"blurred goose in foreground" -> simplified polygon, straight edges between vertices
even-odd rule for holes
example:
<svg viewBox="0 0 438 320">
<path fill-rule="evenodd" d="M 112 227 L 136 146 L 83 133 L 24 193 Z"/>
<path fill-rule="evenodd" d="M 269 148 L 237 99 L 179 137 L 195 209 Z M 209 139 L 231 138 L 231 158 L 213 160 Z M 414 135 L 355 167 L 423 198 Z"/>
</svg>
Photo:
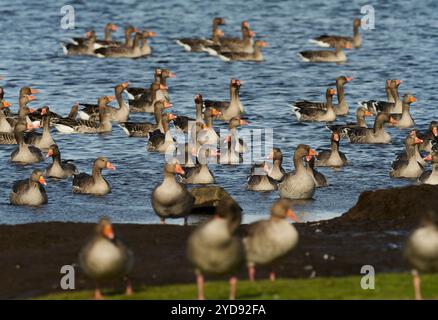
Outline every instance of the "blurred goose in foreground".
<svg viewBox="0 0 438 320">
<path fill-rule="evenodd" d="M 336 45 L 335 50 L 318 50 L 310 51 L 312 50 L 298 52 L 298 56 L 305 62 L 330 62 L 341 63 L 346 61 L 347 57 L 342 49 L 341 45 Z M 349 49 L 353 48 L 351 44 L 347 43 L 345 48 Z"/>
<path fill-rule="evenodd" d="M 395 113 L 402 113 L 402 103 L 399 97 L 398 88 L 402 81 L 396 79 L 386 80 L 386 92 L 388 101 L 373 100 L 363 101 L 358 102 L 359 106 L 365 107 L 374 114 L 377 114 L 378 112 Z M 388 95 L 392 98 L 390 100 Z"/>
<path fill-rule="evenodd" d="M 73 185 L 72 189 L 73 193 L 90 194 L 98 196 L 102 196 L 106 194 L 111 192 L 111 188 L 109 184 L 106 180 L 101 173 L 102 169 L 116 170 L 113 164 L 105 157 L 98 157 L 94 162 L 91 175 L 84 173 L 80 173 L 74 176 L 73 181 Z"/>
<path fill-rule="evenodd" d="M 390 123 L 395 124 L 398 122 L 386 113 L 379 113 L 375 119 L 373 128 L 349 127 L 345 128 L 346 134 L 348 136 L 350 143 L 363 144 L 386 144 L 391 142 L 391 136 L 386 132 L 384 128 L 384 124 L 389 122 Z"/>
<path fill-rule="evenodd" d="M 344 85 L 352 81 L 354 78 L 350 77 L 341 76 L 336 78 L 336 90 L 338 101 L 338 103 L 333 105 L 336 115 L 340 115 L 342 116 L 347 115 L 349 111 L 349 107 L 346 101 L 344 91 Z M 298 101 L 293 103 L 293 106 L 301 109 L 310 108 L 323 109 L 327 109 L 327 102 L 314 102 L 305 100 L 303 101 Z"/>
<path fill-rule="evenodd" d="M 421 287 L 420 272 L 438 272 L 438 215 L 434 212 L 429 212 L 423 220 L 421 226 L 414 230 L 409 237 L 405 246 L 404 256 L 411 266 L 412 268 L 413 283 L 415 294 L 415 300 L 422 300 Z"/>
<path fill-rule="evenodd" d="M 253 48 L 254 46 L 253 52 L 249 53 L 243 52 L 222 52 L 218 55 L 221 60 L 226 61 L 255 61 L 259 62 L 264 60 L 264 57 L 261 50 L 263 48 L 268 46 L 268 43 L 264 41 L 258 40 L 257 39 L 254 43 Z"/>
<path fill-rule="evenodd" d="M 188 259 L 195 268 L 198 298 L 200 300 L 205 300 L 204 289 L 204 278 L 203 274 L 231 274 L 230 282 L 230 300 L 236 299 L 237 283 L 237 278 L 235 274 L 244 261 L 244 248 L 241 239 L 235 234 L 241 222 L 241 209 L 235 201 L 226 197 L 220 201 L 216 209 L 215 216 L 207 222 L 202 224 L 196 228 L 190 236 L 188 242 Z"/>
<path fill-rule="evenodd" d="M 323 167 L 341 167 L 347 165 L 347 159 L 344 153 L 339 151 L 339 144 L 341 136 L 340 136 L 339 132 L 336 131 L 331 134 L 331 143 L 330 150 L 324 150 L 320 152 L 316 156 L 317 159 L 316 166 Z"/>
<path fill-rule="evenodd" d="M 11 154 L 11 161 L 16 163 L 25 164 L 36 163 L 44 160 L 43 155 L 40 149 L 34 146 L 26 144 L 24 138 L 24 132 L 28 129 L 31 124 L 27 123 L 25 119 L 21 118 L 17 123 L 15 127 L 14 132 L 15 139 L 18 145 Z"/>
<path fill-rule="evenodd" d="M 418 179 L 418 182 L 425 184 L 438 185 L 438 153 L 436 152 L 432 152 L 432 154 L 430 154 L 426 157 L 425 158 L 426 161 L 431 161 L 432 163 L 432 170 L 424 171 L 420 176 Z"/>
<path fill-rule="evenodd" d="M 283 179 L 278 185 L 279 193 L 281 198 L 298 199 L 309 199 L 313 197 L 316 187 L 315 182 L 312 176 L 307 172 L 306 168 L 303 163 L 303 158 L 316 155 L 315 151 L 311 149 L 308 145 L 301 144 L 296 147 L 296 149 L 294 153 L 293 160 L 295 171 L 286 174 Z"/>
<path fill-rule="evenodd" d="M 268 175 L 269 171 L 269 166 L 265 162 L 252 166 L 250 174 L 247 180 L 247 190 L 254 191 L 264 192 L 273 191 L 278 189 L 276 180 L 272 178 Z"/>
<path fill-rule="evenodd" d="M 51 178 L 62 179 L 66 179 L 75 175 L 79 174 L 79 172 L 74 164 L 70 160 L 64 161 L 61 160 L 61 153 L 57 145 L 53 143 L 50 147 L 47 153 L 47 158 L 51 157 L 53 159 L 53 163 L 49 165 L 46 169 L 46 176 Z"/>
<path fill-rule="evenodd" d="M 361 21 L 359 18 L 355 18 L 353 22 L 353 37 L 345 36 L 329 35 L 325 34 L 310 40 L 310 42 L 314 43 L 322 47 L 336 47 L 336 45 L 340 45 L 341 47 L 350 49 L 353 47 L 357 49 L 360 48 L 362 42 L 360 32 L 359 34 L 359 29 L 361 25 Z"/>
<path fill-rule="evenodd" d="M 39 206 L 48 202 L 48 198 L 45 190 L 43 186 L 47 184 L 46 183 L 43 175 L 43 171 L 37 169 L 32 172 L 30 178 L 14 182 L 10 196 L 10 204 L 16 205 Z"/>
<path fill-rule="evenodd" d="M 402 105 L 402 113 L 400 114 L 401 113 L 390 114 L 390 115 L 393 119 L 397 120 L 397 124 L 393 125 L 399 128 L 407 128 L 415 126 L 415 123 L 410 113 L 410 107 L 411 103 L 416 102 L 416 98 L 412 95 L 410 94 L 406 94 L 403 96 Z"/>
<path fill-rule="evenodd" d="M 127 282 L 126 291 L 127 296 L 132 294 L 132 287 L 127 275 L 131 272 L 134 262 L 134 256 L 132 252 L 114 233 L 111 222 L 109 218 L 101 218 L 95 229 L 94 235 L 81 250 L 79 254 L 79 264 L 84 273 L 90 278 L 96 282 L 95 299 L 99 300 L 103 298 L 99 285 L 104 281 L 120 278 L 125 278 Z"/>
<path fill-rule="evenodd" d="M 290 208 L 289 200 L 281 199 L 275 202 L 271 208 L 270 219 L 258 221 L 250 224 L 247 229 L 247 234 L 243 240 L 246 256 L 246 261 L 248 269 L 248 274 L 251 281 L 255 280 L 256 265 L 271 265 L 281 258 L 287 255 L 298 243 L 298 233 L 293 225 L 286 219 L 289 218 L 294 221 L 299 222 L 297 217 Z M 275 279 L 275 272 L 272 270 L 269 277 L 273 282 Z"/>
<path fill-rule="evenodd" d="M 327 122 L 331 122 L 336 120 L 336 113 L 332 103 L 333 95 L 337 92 L 333 89 L 330 88 L 326 90 L 326 104 L 325 102 L 326 109 L 320 109 L 308 107 L 301 108 L 293 105 L 292 109 L 296 116 L 299 121 L 303 122 L 310 121 Z"/>
<path fill-rule="evenodd" d="M 152 206 L 155 212 L 160 218 L 161 223 L 164 224 L 166 218 L 184 218 L 184 224 L 187 225 L 187 217 L 191 212 L 195 199 L 183 183 L 180 183 L 175 180 L 175 174 L 186 175 L 179 163 L 175 162 L 173 163 L 166 163 L 164 167 L 164 177 L 163 182 L 156 186 L 152 192 L 151 199 Z"/>
<path fill-rule="evenodd" d="M 415 150 L 417 145 L 422 143 L 423 141 L 414 135 L 410 134 L 405 140 L 406 157 L 396 159 L 392 164 L 392 169 L 389 175 L 394 178 L 417 178 L 423 173 L 424 169 L 422 165 L 418 163 Z"/>
</svg>

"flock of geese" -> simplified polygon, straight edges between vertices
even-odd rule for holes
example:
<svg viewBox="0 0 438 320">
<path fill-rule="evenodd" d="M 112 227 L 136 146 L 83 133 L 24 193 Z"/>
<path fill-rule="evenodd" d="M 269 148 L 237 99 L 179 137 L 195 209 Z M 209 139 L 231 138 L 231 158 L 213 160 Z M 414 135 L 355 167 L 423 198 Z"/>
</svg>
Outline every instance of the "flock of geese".
<svg viewBox="0 0 438 320">
<path fill-rule="evenodd" d="M 10 160 L 18 164 L 33 164 L 44 160 L 43 151 L 54 161 L 44 170 L 34 170 L 29 178 L 14 182 L 10 196 L 10 204 L 36 206 L 48 203 L 48 197 L 43 186 L 46 182 L 45 177 L 56 179 L 72 179 L 72 192 L 100 196 L 111 192 L 111 187 L 102 174 L 102 169 L 115 170 L 115 166 L 105 157 L 98 157 L 92 166 L 91 174 L 80 173 L 72 161 L 61 160 L 61 152 L 52 135 L 51 127 L 64 134 L 96 134 L 112 132 L 113 123 L 117 123 L 129 137 L 147 137 L 147 151 L 172 154 L 180 150 L 185 161 L 165 161 L 163 181 L 154 188 L 151 198 L 152 207 L 163 224 L 167 218 L 188 218 L 196 199 L 187 188 L 187 184 L 214 184 L 215 178 L 208 166 L 209 161 L 217 161 L 222 164 L 239 164 L 248 149 L 244 141 L 239 137 L 238 127 L 249 124 L 242 118 L 244 107 L 240 99 L 241 80 L 230 79 L 230 99 L 221 101 L 205 99 L 200 93 L 194 97 L 195 113 L 193 118 L 166 112 L 171 106 L 167 80 L 176 76 L 170 70 L 157 68 L 154 73 L 154 78 L 149 88 L 131 87 L 127 82 L 116 84 L 113 96 L 98 97 L 97 104 L 75 103 L 67 116 L 61 116 L 46 106 L 36 109 L 29 107 L 39 90 L 28 87 L 21 87 L 17 114 L 10 111 L 10 104 L 4 99 L 5 91 L 0 87 L 0 144 L 17 144 L 16 149 L 11 153 Z M 235 201 L 224 198 L 217 207 L 214 218 L 198 226 L 188 241 L 188 257 L 195 267 L 197 276 L 198 298 L 203 299 L 203 274 L 231 274 L 230 287 L 230 298 L 236 298 L 236 272 L 243 263 L 247 265 L 250 280 L 255 278 L 255 265 L 270 265 L 287 254 L 298 244 L 298 232 L 285 218 L 298 219 L 291 209 L 289 199 L 311 199 L 316 188 L 327 186 L 327 179 L 315 167 L 342 167 L 348 164 L 347 156 L 339 150 L 340 139 L 345 139 L 354 144 L 387 144 L 392 140 L 385 127 L 413 128 L 415 124 L 409 108 L 416 100 L 412 94 L 406 93 L 400 98 L 398 89 L 402 81 L 393 79 L 387 80 L 385 86 L 387 101 L 370 100 L 359 102 L 355 123 L 333 124 L 337 117 L 350 113 L 345 97 L 344 86 L 353 80 L 349 77 L 341 76 L 336 79 L 336 89 L 327 88 L 325 102 L 305 101 L 294 101 L 292 109 L 298 120 L 304 122 L 326 122 L 331 133 L 331 149 L 317 152 L 305 144 L 298 144 L 293 155 L 294 171 L 287 173 L 282 167 L 283 156 L 280 148 L 274 148 L 268 158 L 272 161 L 253 164 L 246 188 L 255 191 L 278 191 L 281 198 L 272 205 L 270 218 L 250 224 L 244 238 L 237 236 L 236 231 L 241 222 L 241 209 Z M 133 253 L 115 236 L 109 218 L 103 218 L 98 224 L 95 235 L 80 253 L 80 263 L 85 273 L 96 281 L 128 275 L 133 265 Z M 421 183 L 438 184 L 437 122 L 432 121 L 427 133 L 412 129 L 405 139 L 405 151 L 397 156 L 390 172 L 391 177 L 417 179 Z M 141 32 L 130 25 L 125 31 L 125 43 L 113 41 L 110 34 L 118 28 L 110 22 L 105 28 L 105 39 L 97 40 L 94 31 L 87 32 L 86 38 L 76 38 L 64 47 L 68 55 L 92 55 L 102 57 L 138 57 L 151 54 L 146 40 L 156 34 L 147 30 Z M 223 18 L 213 18 L 212 39 L 180 39 L 176 42 L 191 52 L 207 52 L 227 60 L 263 60 L 260 48 L 266 46 L 265 42 L 253 39 L 255 35 L 247 21 L 242 22 L 242 38 L 225 38 L 219 26 L 225 23 Z M 436 216 L 431 216 L 427 223 L 409 238 L 406 254 L 416 271 L 429 271 L 438 270 L 438 233 Z M 358 48 L 362 45 L 359 33 L 360 19 L 354 19 L 354 37 L 324 35 L 311 40 L 316 44 L 336 49 L 300 52 L 305 60 L 318 62 L 338 62 L 345 59 L 343 48 Z M 190 134 L 190 141 L 178 148 L 168 126 L 172 122 L 177 130 Z M 153 114 L 154 120 L 150 122 L 129 122 L 129 114 L 138 112 Z M 214 121 L 228 122 L 228 133 L 221 137 L 214 127 Z M 416 297 L 421 298 L 418 272 L 414 272 Z M 368 128 L 365 118 L 375 115 L 373 127 Z M 426 161 L 432 161 L 432 171 L 423 171 Z M 97 286 L 95 298 L 103 298 Z M 109 105 L 113 100 L 117 100 L 118 108 Z M 127 294 L 133 290 L 128 282 Z M 337 95 L 337 103 L 333 102 L 333 95 Z M 276 274 L 272 272 L 270 277 L 273 281 Z M 123 96 L 124 92 L 128 97 L 127 103 Z M 41 133 L 34 130 L 42 127 Z"/>
</svg>

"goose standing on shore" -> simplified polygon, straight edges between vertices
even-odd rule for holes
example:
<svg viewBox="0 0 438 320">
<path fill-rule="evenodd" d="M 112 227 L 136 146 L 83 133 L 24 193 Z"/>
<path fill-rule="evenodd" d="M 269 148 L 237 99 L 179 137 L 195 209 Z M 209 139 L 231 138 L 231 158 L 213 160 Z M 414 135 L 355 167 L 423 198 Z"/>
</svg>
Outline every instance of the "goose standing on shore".
<svg viewBox="0 0 438 320">
<path fill-rule="evenodd" d="M 102 169 L 116 170 L 115 166 L 105 157 L 98 157 L 94 162 L 91 175 L 84 173 L 80 173 L 74 176 L 73 181 L 73 185 L 72 189 L 73 193 L 87 194 L 91 194 L 97 196 L 102 196 L 111 192 L 111 188 L 109 184 L 106 180 L 102 175 Z"/>
<path fill-rule="evenodd" d="M 360 48 L 362 41 L 361 36 L 359 32 L 359 29 L 361 25 L 361 21 L 359 18 L 355 18 L 353 22 L 353 37 L 345 36 L 329 35 L 325 34 L 310 40 L 310 42 L 314 43 L 322 47 L 335 47 L 337 44 L 344 48 L 351 48 L 353 47 L 357 49 Z"/>
<path fill-rule="evenodd" d="M 191 193 L 187 189 L 185 185 L 175 180 L 175 174 L 185 175 L 184 171 L 179 163 L 176 162 L 172 163 L 166 163 L 164 167 L 164 177 L 163 182 L 156 186 L 152 192 L 151 199 L 152 206 L 155 212 L 160 218 L 161 223 L 164 224 L 166 218 L 184 218 L 184 225 L 187 225 L 187 220 L 193 206 L 195 199 Z"/>
<path fill-rule="evenodd" d="M 51 157 L 53 159 L 53 163 L 48 166 L 45 171 L 46 176 L 57 179 L 66 179 L 75 175 L 79 174 L 79 172 L 74 164 L 70 160 L 64 161 L 61 160 L 61 153 L 57 145 L 53 143 L 50 147 L 47 153 L 47 158 Z"/>
<path fill-rule="evenodd" d="M 48 203 L 48 198 L 45 190 L 43 186 L 47 184 L 46 183 L 43 171 L 36 169 L 31 174 L 30 178 L 14 182 L 10 196 L 10 203 L 14 205 L 39 206 Z"/>
<path fill-rule="evenodd" d="M 303 158 L 316 155 L 315 151 L 311 149 L 308 145 L 301 144 L 296 147 L 296 149 L 294 153 L 293 160 L 295 171 L 286 174 L 283 179 L 278 185 L 279 194 L 281 198 L 298 199 L 311 199 L 314 194 L 316 186 L 313 177 L 309 175 L 303 163 Z"/>
<path fill-rule="evenodd" d="M 271 265 L 276 261 L 288 254 L 298 244 L 298 233 L 293 225 L 286 219 L 289 218 L 296 222 L 299 222 L 298 218 L 290 208 L 289 200 L 281 199 L 275 202 L 271 209 L 270 219 L 258 221 L 250 224 L 247 229 L 247 234 L 243 240 L 246 256 L 246 261 L 248 269 L 248 274 L 251 281 L 255 281 L 256 265 Z M 274 281 L 276 277 L 275 273 L 272 269 L 269 280 Z"/>
<path fill-rule="evenodd" d="M 226 274 L 231 274 L 230 282 L 230 292 L 229 296 L 230 300 L 236 299 L 237 283 L 237 278 L 235 274 L 244 261 L 244 249 L 242 241 L 236 234 L 237 229 L 241 222 L 241 209 L 235 201 L 227 198 L 221 200 L 216 208 L 215 216 L 207 222 L 202 224 L 195 229 L 189 238 L 187 251 L 188 259 L 195 268 L 198 300 L 205 300 L 204 289 L 204 274 L 211 274 L 215 275 Z"/>
<path fill-rule="evenodd" d="M 132 287 L 128 276 L 132 269 L 134 262 L 134 256 L 132 252 L 114 233 L 110 219 L 106 217 L 102 217 L 95 229 L 94 235 L 81 250 L 79 254 L 79 265 L 85 274 L 96 282 L 96 286 L 94 298 L 100 301 L 103 297 L 99 286 L 101 282 L 121 278 L 125 278 L 126 282 L 126 295 L 132 295 Z"/>
</svg>

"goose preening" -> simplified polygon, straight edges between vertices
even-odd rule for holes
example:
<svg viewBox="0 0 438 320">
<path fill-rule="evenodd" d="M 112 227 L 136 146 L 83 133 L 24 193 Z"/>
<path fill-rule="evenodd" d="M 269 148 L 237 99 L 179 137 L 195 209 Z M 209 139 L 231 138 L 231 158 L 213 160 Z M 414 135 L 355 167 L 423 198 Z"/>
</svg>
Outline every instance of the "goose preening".
<svg viewBox="0 0 438 320">
<path fill-rule="evenodd" d="M 236 79 L 231 79 L 230 84 L 230 101 L 204 100 L 204 106 L 208 108 L 209 107 L 213 107 L 222 113 L 218 120 L 228 121 L 232 118 L 236 116 L 240 116 L 244 111 L 243 105 L 240 100 L 240 93 L 241 81 Z"/>
<path fill-rule="evenodd" d="M 195 52 L 199 52 L 204 51 L 204 46 L 212 45 L 216 44 L 220 44 L 220 37 L 223 36 L 223 32 L 218 27 L 225 24 L 225 20 L 220 17 L 215 17 L 212 22 L 212 39 L 183 38 L 176 40 L 176 43 L 180 45 L 187 51 Z"/>
<path fill-rule="evenodd" d="M 268 44 L 268 43 L 264 41 L 258 40 L 254 41 L 253 50 L 251 53 L 243 52 L 222 52 L 218 54 L 219 58 L 224 61 L 253 61 L 260 62 L 264 60 L 264 57 L 261 50 L 269 45 Z"/>
<path fill-rule="evenodd" d="M 11 161 L 16 163 L 23 164 L 27 164 L 36 163 L 44 160 L 43 154 L 40 149 L 32 145 L 28 145 L 25 141 L 24 136 L 25 131 L 32 127 L 32 125 L 26 122 L 26 119 L 22 118 L 15 124 L 14 135 L 16 141 L 18 145 L 11 154 Z"/>
<path fill-rule="evenodd" d="M 308 172 L 306 168 L 303 163 L 303 159 L 308 156 L 314 156 L 316 155 L 315 151 L 311 149 L 308 145 L 301 144 L 296 147 L 296 149 L 294 153 L 293 160 L 295 171 L 286 174 L 283 179 L 278 185 L 279 194 L 281 198 L 298 199 L 311 199 L 314 194 L 316 186 L 314 179 Z"/>
<path fill-rule="evenodd" d="M 402 81 L 395 79 L 386 81 L 385 89 L 387 96 L 388 101 L 374 100 L 362 101 L 358 102 L 359 106 L 365 107 L 374 114 L 377 114 L 378 112 L 395 113 L 402 113 L 402 103 L 399 97 L 398 88 Z"/>
<path fill-rule="evenodd" d="M 415 97 L 413 95 L 409 94 L 405 94 L 403 97 L 402 102 L 402 113 L 400 114 L 401 113 L 390 114 L 390 115 L 393 119 L 397 120 L 397 124 L 392 125 L 399 128 L 408 128 L 412 127 L 416 124 L 415 123 L 410 113 L 410 109 L 411 103 L 413 103 L 417 101 Z"/>
<path fill-rule="evenodd" d="M 438 272 L 438 215 L 434 212 L 429 212 L 422 220 L 421 226 L 414 230 L 409 237 L 405 246 L 404 255 L 407 261 L 408 261 L 412 268 L 413 283 L 416 300 L 422 300 L 421 287 L 420 272 Z"/>
<path fill-rule="evenodd" d="M 286 219 L 289 218 L 294 221 L 299 222 L 298 218 L 290 208 L 289 200 L 281 199 L 275 202 L 271 208 L 270 213 L 270 219 L 258 221 L 250 224 L 247 229 L 247 233 L 243 240 L 248 271 L 249 279 L 255 281 L 256 265 L 271 265 L 289 253 L 298 244 L 298 233 L 293 225 Z M 269 277 L 273 282 L 275 279 L 275 272 L 272 270 Z"/>
<path fill-rule="evenodd" d="M 309 41 L 318 45 L 322 47 L 335 47 L 338 45 L 342 47 L 351 49 L 352 47 L 356 48 L 360 48 L 362 42 L 360 32 L 359 34 L 359 29 L 361 25 L 361 21 L 359 18 L 355 18 L 353 22 L 353 37 L 345 36 L 329 35 L 325 34 L 310 40 Z"/>
<path fill-rule="evenodd" d="M 232 301 L 236 298 L 237 284 L 237 278 L 235 274 L 244 262 L 244 249 L 242 241 L 236 234 L 237 229 L 241 222 L 241 209 L 235 201 L 229 198 L 226 198 L 221 200 L 216 208 L 215 214 L 213 218 L 197 227 L 189 237 L 187 251 L 189 260 L 195 269 L 198 300 L 205 300 L 204 289 L 204 274 L 230 274 L 230 293 L 229 297 Z"/>
<path fill-rule="evenodd" d="M 44 174 L 42 170 L 37 169 L 32 172 L 31 176 L 27 179 L 17 181 L 13 182 L 12 191 L 10 194 L 10 203 L 14 205 L 38 206 L 48 203 L 48 198 L 46 192 L 43 186 L 47 184 L 44 178 Z"/>
<path fill-rule="evenodd" d="M 185 175 L 185 172 L 179 163 L 176 162 L 172 163 L 166 163 L 164 167 L 164 178 L 162 182 L 154 188 L 151 197 L 152 206 L 155 212 L 160 218 L 161 223 L 165 224 L 165 219 L 170 218 L 184 218 L 184 224 L 187 224 L 187 217 L 191 212 L 195 199 L 191 193 L 187 189 L 185 185 L 175 180 L 175 174 Z"/>
<path fill-rule="evenodd" d="M 64 161 L 61 158 L 61 153 L 57 145 L 54 144 L 49 147 L 47 154 L 47 158 L 51 157 L 53 159 L 53 163 L 48 166 L 45 171 L 46 176 L 51 178 L 62 179 L 66 179 L 75 175 L 79 174 L 79 172 L 74 164 L 70 160 Z"/>
<path fill-rule="evenodd" d="M 344 91 L 344 85 L 352 81 L 354 78 L 350 77 L 341 76 L 336 78 L 336 90 L 338 101 L 338 103 L 333 105 L 336 115 L 342 116 L 347 115 L 349 111 L 349 107 L 346 101 Z M 301 109 L 310 108 L 323 109 L 327 109 L 327 102 L 314 102 L 305 100 L 303 101 L 298 101 L 293 103 L 293 106 Z"/>
<path fill-rule="evenodd" d="M 419 177 L 423 173 L 424 169 L 422 165 L 417 161 L 416 149 L 418 144 L 424 142 L 413 134 L 409 134 L 405 140 L 405 148 L 406 156 L 397 158 L 392 164 L 392 169 L 389 175 L 394 178 L 409 178 L 414 179 Z"/>
<path fill-rule="evenodd" d="M 104 281 L 112 280 L 120 278 L 125 278 L 127 282 L 126 289 L 126 295 L 132 295 L 132 288 L 128 276 L 132 269 L 134 262 L 134 256 L 131 250 L 116 236 L 109 218 L 105 217 L 101 218 L 95 229 L 94 234 L 91 238 L 79 252 L 79 264 L 84 273 L 96 283 L 95 295 L 95 299 L 99 300 L 103 298 L 100 288 L 100 283 Z"/>
<path fill-rule="evenodd" d="M 384 124 L 389 122 L 390 123 L 395 124 L 398 122 L 389 115 L 390 114 L 384 113 L 378 113 L 375 119 L 373 128 L 351 127 L 345 128 L 346 134 L 350 142 L 350 143 L 363 144 L 386 144 L 391 142 L 391 136 L 386 132 L 384 128 Z"/>
<path fill-rule="evenodd" d="M 347 61 L 347 57 L 342 49 L 341 45 L 337 44 L 334 50 L 312 50 L 298 52 L 298 56 L 305 62 L 330 62 L 341 63 Z M 345 44 L 345 48 L 350 49 L 353 47 L 350 43 Z"/>
<path fill-rule="evenodd" d="M 102 175 L 102 169 L 116 170 L 115 166 L 105 157 L 98 157 L 94 162 L 92 169 L 92 174 L 83 173 L 75 174 L 73 178 L 72 189 L 73 193 L 90 194 L 98 196 L 102 196 L 111 192 L 111 188 L 109 184 L 106 180 Z"/>
<path fill-rule="evenodd" d="M 155 123 L 145 122 L 125 122 L 119 123 L 119 127 L 121 127 L 126 134 L 130 137 L 149 137 L 151 132 L 158 130 L 164 134 L 164 129 L 162 123 L 162 114 L 164 109 L 172 107 L 172 104 L 168 102 L 163 100 L 159 100 L 154 103 L 154 113 Z"/>
<path fill-rule="evenodd" d="M 331 133 L 331 141 L 330 150 L 323 150 L 316 155 L 317 161 L 315 166 L 324 167 L 341 167 L 347 165 L 348 160 L 344 153 L 339 150 L 339 144 L 341 136 L 339 132 L 335 131 Z"/>
<path fill-rule="evenodd" d="M 328 122 L 332 122 L 336 120 L 336 113 L 332 103 L 333 95 L 337 92 L 333 89 L 330 88 L 326 90 L 326 98 L 325 109 L 321 109 L 310 107 L 303 107 L 301 108 L 297 106 L 293 106 L 292 109 L 296 116 L 299 122 L 304 122 L 309 121 Z"/>
</svg>

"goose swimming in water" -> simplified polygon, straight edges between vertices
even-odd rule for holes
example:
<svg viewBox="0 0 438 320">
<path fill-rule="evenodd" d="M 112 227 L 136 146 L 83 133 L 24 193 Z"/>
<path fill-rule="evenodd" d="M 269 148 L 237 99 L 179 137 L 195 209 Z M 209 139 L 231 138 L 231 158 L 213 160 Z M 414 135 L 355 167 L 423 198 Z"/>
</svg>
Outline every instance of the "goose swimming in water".
<svg viewBox="0 0 438 320">
<path fill-rule="evenodd" d="M 43 171 L 36 169 L 31 174 L 30 178 L 14 182 L 10 196 L 10 203 L 14 205 L 38 206 L 48 203 L 48 198 L 46 192 L 43 185 L 47 185 L 43 175 Z"/>
</svg>

